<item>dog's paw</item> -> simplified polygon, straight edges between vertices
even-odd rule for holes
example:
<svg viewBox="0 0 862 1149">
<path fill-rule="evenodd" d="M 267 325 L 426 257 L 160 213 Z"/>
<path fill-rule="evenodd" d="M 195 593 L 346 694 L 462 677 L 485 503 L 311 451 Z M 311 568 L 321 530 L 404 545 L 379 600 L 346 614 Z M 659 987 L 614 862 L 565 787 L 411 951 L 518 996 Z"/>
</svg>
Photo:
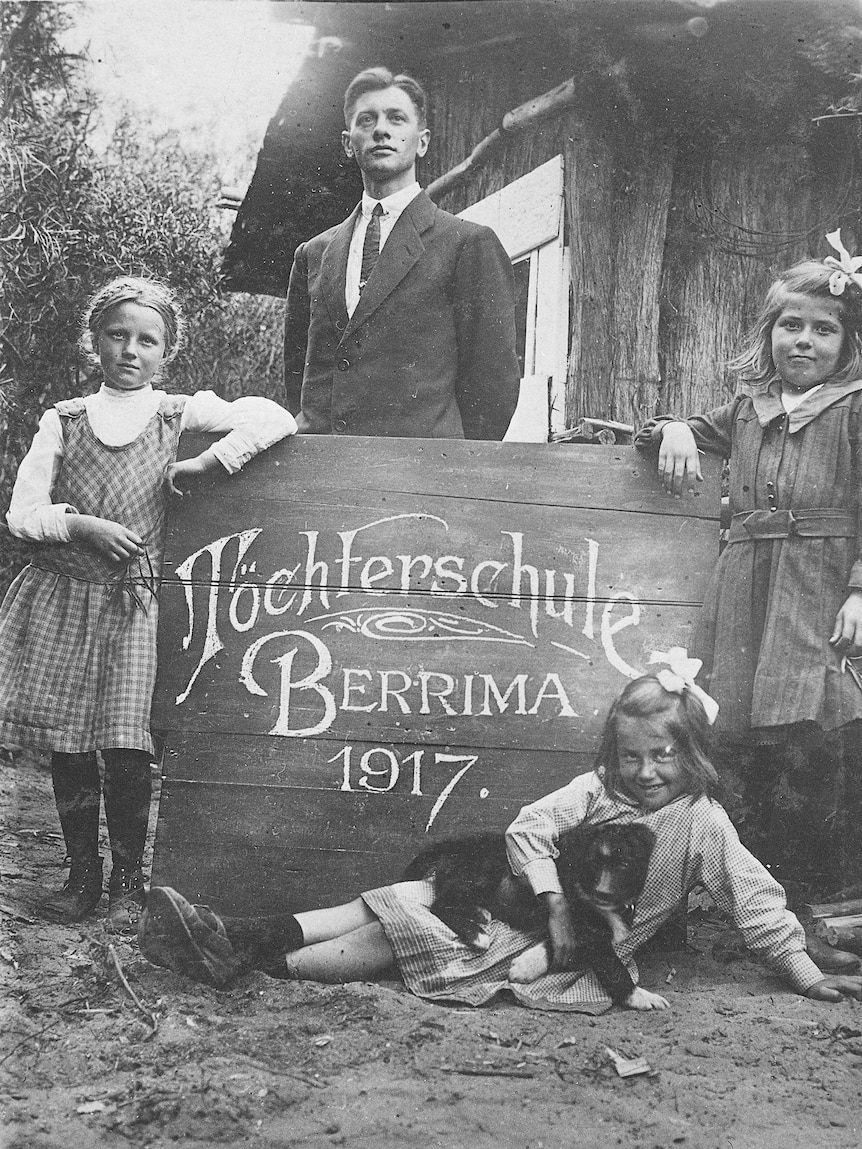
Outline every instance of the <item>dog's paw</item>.
<svg viewBox="0 0 862 1149">
<path fill-rule="evenodd" d="M 649 1010 L 661 1010 L 670 1008 L 670 1003 L 662 996 L 637 986 L 623 1003 L 627 1008 L 644 1011 Z"/>
<path fill-rule="evenodd" d="M 483 953 L 489 949 L 491 944 L 491 935 L 490 928 L 492 920 L 492 916 L 488 910 L 479 910 L 476 920 L 469 923 L 469 930 L 465 929 L 462 936 L 470 948 L 478 952 Z"/>
<path fill-rule="evenodd" d="M 548 972 L 549 966 L 549 959 L 547 949 L 543 943 L 532 947 L 519 955 L 512 961 L 508 973 L 508 981 L 515 983 L 527 984 L 534 981 Z"/>
</svg>

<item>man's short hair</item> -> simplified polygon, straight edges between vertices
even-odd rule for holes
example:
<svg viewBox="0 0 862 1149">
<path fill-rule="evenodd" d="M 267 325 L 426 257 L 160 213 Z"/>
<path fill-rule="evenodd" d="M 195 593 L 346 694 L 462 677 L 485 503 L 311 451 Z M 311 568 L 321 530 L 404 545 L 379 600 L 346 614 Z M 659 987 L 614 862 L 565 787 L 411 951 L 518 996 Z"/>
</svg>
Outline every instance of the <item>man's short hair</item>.
<svg viewBox="0 0 862 1149">
<path fill-rule="evenodd" d="M 349 128 L 353 110 L 359 98 L 367 92 L 381 90 L 391 87 L 398 87 L 406 93 L 415 107 L 420 128 L 424 128 L 426 124 L 426 94 L 419 82 L 409 75 L 401 73 L 395 75 L 386 67 L 378 66 L 364 70 L 354 77 L 346 89 L 344 99 L 344 113 L 345 125 Z"/>
</svg>

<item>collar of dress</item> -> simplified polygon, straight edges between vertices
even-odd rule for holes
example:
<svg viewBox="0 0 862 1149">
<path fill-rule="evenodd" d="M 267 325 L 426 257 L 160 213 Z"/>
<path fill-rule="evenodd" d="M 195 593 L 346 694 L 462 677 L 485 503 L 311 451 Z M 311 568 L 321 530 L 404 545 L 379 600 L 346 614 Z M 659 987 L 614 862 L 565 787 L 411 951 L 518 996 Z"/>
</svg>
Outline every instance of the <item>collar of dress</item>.
<svg viewBox="0 0 862 1149">
<path fill-rule="evenodd" d="M 837 383 L 826 383 L 812 395 L 806 397 L 788 414 L 788 433 L 792 434 L 806 426 L 822 412 L 848 395 L 862 390 L 862 378 L 847 382 Z M 776 380 L 766 385 L 760 385 L 756 387 L 742 387 L 743 392 L 750 396 L 760 425 L 765 428 L 774 418 L 786 415 L 781 399 L 780 386 Z"/>
</svg>

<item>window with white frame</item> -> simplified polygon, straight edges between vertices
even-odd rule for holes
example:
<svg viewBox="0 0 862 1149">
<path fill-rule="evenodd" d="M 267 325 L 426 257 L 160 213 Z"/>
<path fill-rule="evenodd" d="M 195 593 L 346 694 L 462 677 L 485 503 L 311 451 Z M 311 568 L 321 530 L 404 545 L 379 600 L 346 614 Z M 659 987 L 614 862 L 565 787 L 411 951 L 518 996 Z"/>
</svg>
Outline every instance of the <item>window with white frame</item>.
<svg viewBox="0 0 862 1149">
<path fill-rule="evenodd" d="M 547 442 L 551 434 L 565 429 L 565 394 L 568 345 L 569 285 L 568 251 L 564 245 L 563 210 L 563 156 L 556 157 L 459 214 L 464 218 L 490 226 L 496 232 L 513 263 L 515 280 L 517 343 L 522 375 L 518 407 L 505 437 L 507 441 Z"/>
</svg>

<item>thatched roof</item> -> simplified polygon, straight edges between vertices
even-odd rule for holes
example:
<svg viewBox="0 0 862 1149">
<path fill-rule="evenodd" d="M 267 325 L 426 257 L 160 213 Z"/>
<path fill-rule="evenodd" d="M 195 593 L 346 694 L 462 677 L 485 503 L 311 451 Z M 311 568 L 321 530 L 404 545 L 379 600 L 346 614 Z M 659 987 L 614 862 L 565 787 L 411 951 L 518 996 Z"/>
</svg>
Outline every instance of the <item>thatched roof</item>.
<svg viewBox="0 0 862 1149">
<path fill-rule="evenodd" d="M 771 140 L 783 134 L 792 148 L 817 118 L 856 115 L 862 107 L 862 18 L 857 0 L 491 0 L 469 3 L 284 4 L 282 17 L 315 26 L 315 44 L 269 125 L 252 182 L 238 213 L 223 268 L 228 289 L 283 295 L 296 243 L 345 217 L 362 191 L 357 170 L 340 153 L 342 91 L 360 69 L 380 63 L 416 75 L 431 92 L 432 149 L 421 178 L 425 184 L 443 172 L 435 167 L 434 148 L 450 125 L 433 122 L 435 84 L 464 83 L 492 69 L 517 69 L 530 96 L 537 96 L 574 76 L 582 104 L 631 121 L 648 120 L 651 129 L 675 138 L 737 131 Z M 472 148 L 497 124 L 476 122 Z"/>
</svg>

